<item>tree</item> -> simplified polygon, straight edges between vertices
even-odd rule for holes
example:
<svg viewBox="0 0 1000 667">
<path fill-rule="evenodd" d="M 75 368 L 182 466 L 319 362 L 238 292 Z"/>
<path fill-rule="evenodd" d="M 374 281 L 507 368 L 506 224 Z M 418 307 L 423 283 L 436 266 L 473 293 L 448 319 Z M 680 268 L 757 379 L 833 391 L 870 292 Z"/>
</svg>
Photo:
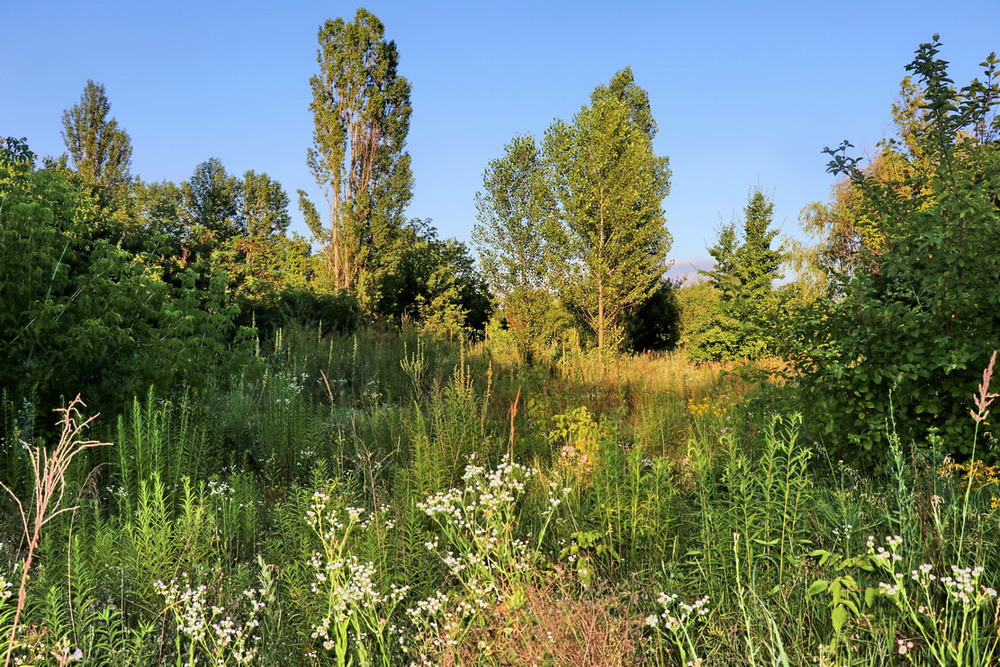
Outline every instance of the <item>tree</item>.
<svg viewBox="0 0 1000 667">
<path fill-rule="evenodd" d="M 677 292 L 678 284 L 664 276 L 658 283 L 655 290 L 642 304 L 638 306 L 628 319 L 626 325 L 627 340 L 630 348 L 636 352 L 673 350 L 680 339 L 680 309 Z"/>
<path fill-rule="evenodd" d="M 411 198 L 412 180 L 409 155 L 404 151 L 411 109 L 409 81 L 397 74 L 399 56 L 395 43 L 384 39 L 384 27 L 377 17 L 361 7 L 350 24 L 340 18 L 324 23 L 319 32 L 319 73 L 310 79 L 314 99 L 310 106 L 314 117 L 314 146 L 308 151 L 308 164 L 328 204 L 330 219 L 325 226 L 313 206 L 300 190 L 300 205 L 323 254 L 327 278 L 334 287 L 360 294 L 364 302 L 369 292 L 377 291 L 377 284 L 403 224 L 403 212 Z"/>
<path fill-rule="evenodd" d="M 131 182 L 130 169 L 132 150 L 129 134 L 119 127 L 116 119 L 107 117 L 111 107 L 103 85 L 88 79 L 79 103 L 64 112 L 62 136 L 70 156 L 72 166 L 90 185 L 98 187 L 112 198 L 119 197 Z"/>
<path fill-rule="evenodd" d="M 582 108 L 570 124 L 558 120 L 547 132 L 544 151 L 554 170 L 555 188 L 565 235 L 561 250 L 563 259 L 560 289 L 594 331 L 599 351 L 617 347 L 624 338 L 623 324 L 628 314 L 652 293 L 666 268 L 665 258 L 672 239 L 666 229 L 662 201 L 669 191 L 668 158 L 655 155 L 652 144 L 656 131 L 646 91 L 636 85 L 628 67 L 615 75 L 607 86 L 599 86 L 591 96 L 591 106 Z"/>
<path fill-rule="evenodd" d="M 238 179 L 228 173 L 219 159 L 214 157 L 197 165 L 189 181 L 182 184 L 183 214 L 195 243 L 213 245 L 238 235 L 246 235 L 245 222 L 237 216 L 237 200 L 240 194 L 240 185 Z"/>
<path fill-rule="evenodd" d="M 483 273 L 494 294 L 503 297 L 519 291 L 524 292 L 551 287 L 553 257 L 551 244 L 558 231 L 557 207 L 549 178 L 549 168 L 534 139 L 528 135 L 513 139 L 505 148 L 504 156 L 490 162 L 484 174 L 484 192 L 475 194 L 479 223 L 473 228 L 473 239 L 478 249 Z"/>
<path fill-rule="evenodd" d="M 241 180 L 227 175 L 223 169 L 211 171 L 203 197 L 211 211 L 223 211 L 228 217 L 220 223 L 226 234 L 211 251 L 211 270 L 221 272 L 226 278 L 229 299 L 241 299 L 245 309 L 249 301 L 274 299 L 277 292 L 290 287 L 304 287 L 307 281 L 309 245 L 297 235 L 290 240 L 285 233 L 290 223 L 288 208 L 289 199 L 280 183 L 271 179 L 266 173 L 257 174 L 254 170 L 247 171 Z"/>
<path fill-rule="evenodd" d="M 722 226 L 717 243 L 708 250 L 716 261 L 714 269 L 699 272 L 707 277 L 712 293 L 708 301 L 697 310 L 698 314 L 686 319 L 684 341 L 690 356 L 697 361 L 725 361 L 739 359 L 757 359 L 774 352 L 773 331 L 779 303 L 773 284 L 781 275 L 782 252 L 771 247 L 778 232 L 772 226 L 774 204 L 756 187 L 749 195 L 740 233 L 735 222 Z"/>
<path fill-rule="evenodd" d="M 473 239 L 479 251 L 481 270 L 492 292 L 501 304 L 500 320 L 504 321 L 521 359 L 530 363 L 538 351 L 549 348 L 552 327 L 544 324 L 552 319 L 553 309 L 563 310 L 553 298 L 555 257 L 560 232 L 558 210 L 550 176 L 550 166 L 533 138 L 529 136 L 516 137 L 505 147 L 503 156 L 490 162 L 484 174 L 484 191 L 475 195 L 479 222 L 473 229 Z"/>
<path fill-rule="evenodd" d="M 485 284 L 475 269 L 474 262 L 465 245 L 452 239 L 440 240 L 430 220 L 413 219 L 403 228 L 399 254 L 385 275 L 383 288 L 377 301 L 372 304 L 374 310 L 379 316 L 397 323 L 408 321 L 416 323 L 426 334 L 449 338 L 481 332 L 490 316 L 491 305 Z"/>
<path fill-rule="evenodd" d="M 737 292 L 729 296 L 733 316 L 741 323 L 740 334 L 740 356 L 749 359 L 758 359 L 774 352 L 775 346 L 774 341 L 775 323 L 779 302 L 773 283 L 781 278 L 782 252 L 772 246 L 778 231 L 772 227 L 774 203 L 758 189 L 753 191 L 745 208 L 742 242 L 737 252 L 733 269 L 734 282 L 738 285 Z"/>
<path fill-rule="evenodd" d="M 245 231 L 247 236 L 259 239 L 268 239 L 284 235 L 290 223 L 290 216 L 288 211 L 289 197 L 279 182 L 273 180 L 265 173 L 258 174 L 252 170 L 248 170 L 239 185 L 235 203 L 238 226 Z"/>
<path fill-rule="evenodd" d="M 970 454 L 972 424 L 968 417 L 968 398 L 1000 337 L 1000 297 L 996 278 L 1000 273 L 1000 196 L 1000 119 L 1000 68 L 992 53 L 983 64 L 986 76 L 958 90 L 947 74 L 947 63 L 939 58 L 940 42 L 922 44 L 908 68 L 920 89 L 919 122 L 908 127 L 913 132 L 893 144 L 916 166 L 894 183 L 875 177 L 845 152 L 849 144 L 831 152 L 830 171 L 847 177 L 864 202 L 863 213 L 887 233 L 887 242 L 878 257 L 877 270 L 855 272 L 845 283 L 840 300 L 820 302 L 808 313 L 801 340 L 790 352 L 801 373 L 802 395 L 839 450 L 836 455 L 877 463 L 885 462 L 889 425 L 904 442 L 919 442 L 933 427 L 949 445 Z"/>
</svg>

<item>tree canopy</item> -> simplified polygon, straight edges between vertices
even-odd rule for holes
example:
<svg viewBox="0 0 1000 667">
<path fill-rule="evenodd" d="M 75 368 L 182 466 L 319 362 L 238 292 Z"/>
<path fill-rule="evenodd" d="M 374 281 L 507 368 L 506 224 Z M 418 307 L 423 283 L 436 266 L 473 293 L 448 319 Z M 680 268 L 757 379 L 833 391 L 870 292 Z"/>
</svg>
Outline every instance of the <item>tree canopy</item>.
<svg viewBox="0 0 1000 667">
<path fill-rule="evenodd" d="M 388 258 L 404 224 L 403 212 L 412 197 L 412 178 L 409 155 L 405 151 L 410 115 L 410 83 L 397 73 L 399 56 L 395 43 L 384 38 L 384 25 L 375 15 L 360 7 L 352 23 L 339 19 L 326 21 L 319 30 L 318 73 L 311 78 L 314 145 L 308 152 L 308 164 L 328 204 L 329 222 L 322 223 L 313 205 L 299 196 L 311 232 L 322 248 L 326 277 L 334 287 L 360 295 L 364 301 L 368 292 L 376 292 Z"/>
<path fill-rule="evenodd" d="M 572 306 L 578 310 L 595 334 L 598 350 L 615 349 L 624 341 L 624 322 L 629 313 L 651 295 L 666 268 L 666 257 L 672 238 L 666 229 L 662 201 L 669 191 L 669 159 L 655 154 L 652 144 L 656 131 L 646 91 L 635 84 L 631 70 L 627 67 L 593 92 L 590 106 L 584 106 L 570 124 L 559 120 L 546 133 L 545 152 L 553 168 L 555 190 L 563 226 L 559 288 Z"/>
<path fill-rule="evenodd" d="M 131 181 L 130 169 L 132 152 L 131 139 L 115 118 L 109 118 L 110 104 L 103 84 L 88 80 L 79 102 L 64 112 L 62 121 L 63 129 L 62 135 L 70 157 L 70 166 L 84 178 L 87 183 L 100 188 L 112 196 L 118 195 Z"/>
</svg>

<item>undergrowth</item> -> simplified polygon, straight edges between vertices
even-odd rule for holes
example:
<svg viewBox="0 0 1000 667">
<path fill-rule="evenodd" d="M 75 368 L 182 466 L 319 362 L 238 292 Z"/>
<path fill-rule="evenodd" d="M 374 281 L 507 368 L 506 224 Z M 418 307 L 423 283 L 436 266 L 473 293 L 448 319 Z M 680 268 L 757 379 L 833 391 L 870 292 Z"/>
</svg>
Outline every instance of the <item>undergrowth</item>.
<svg viewBox="0 0 1000 667">
<path fill-rule="evenodd" d="M 530 367 L 504 366 L 482 345 L 467 347 L 366 330 L 344 337 L 294 327 L 281 332 L 268 352 L 200 394 L 161 395 L 154 387 L 123 406 L 117 419 L 99 418 L 90 428 L 114 446 L 97 448 L 74 431 L 47 449 L 38 408 L 16 397 L 3 397 L 4 442 L 0 458 L 9 518 L 0 525 L 0 651 L 6 664 L 523 665 L 790 665 L 989 664 L 996 654 L 1000 473 L 982 461 L 947 458 L 959 446 L 930 434 L 926 443 L 893 442 L 883 471 L 857 470 L 808 437 L 808 417 L 785 410 L 795 385 L 776 380 L 775 367 L 691 366 L 678 355 L 601 360 L 580 355 Z M 992 396 L 987 375 L 972 407 L 974 420 L 986 421 Z"/>
</svg>

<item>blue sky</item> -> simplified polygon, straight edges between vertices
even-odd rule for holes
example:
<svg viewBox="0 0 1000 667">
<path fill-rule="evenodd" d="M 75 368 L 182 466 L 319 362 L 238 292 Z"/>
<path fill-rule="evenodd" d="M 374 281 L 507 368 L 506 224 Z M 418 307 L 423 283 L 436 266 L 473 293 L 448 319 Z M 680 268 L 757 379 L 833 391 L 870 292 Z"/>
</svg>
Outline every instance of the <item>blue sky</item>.
<svg viewBox="0 0 1000 667">
<path fill-rule="evenodd" d="M 848 138 L 862 153 L 890 131 L 890 107 L 916 47 L 940 32 L 953 77 L 960 86 L 979 73 L 978 63 L 1000 46 L 1000 0 L 792 2 L 537 2 L 425 2 L 378 0 L 363 5 L 380 17 L 401 53 L 400 73 L 411 80 L 413 113 L 408 144 L 416 183 L 408 216 L 433 219 L 441 234 L 468 241 L 475 218 L 474 197 L 488 161 L 501 155 L 505 144 L 516 134 L 542 135 L 554 118 L 570 119 L 594 89 L 623 67 L 632 66 L 638 84 L 647 89 L 659 128 L 655 149 L 671 158 L 672 192 L 663 202 L 674 241 L 670 256 L 680 271 L 705 259 L 720 224 L 739 214 L 755 184 L 774 195 L 776 224 L 788 235 L 798 232 L 798 211 L 809 202 L 827 198 L 833 179 L 826 172 L 822 149 Z M 62 154 L 61 113 L 77 102 L 88 78 L 105 84 L 114 116 L 133 138 L 133 172 L 148 180 L 186 180 L 199 162 L 217 156 L 231 173 L 266 171 L 292 195 L 300 187 L 320 197 L 304 162 L 312 131 L 308 79 L 316 70 L 317 29 L 327 18 L 352 18 L 358 5 L 338 2 L 173 1 L 48 1 L 0 3 L 0 135 L 25 136 L 38 155 Z M 293 209 L 294 228 L 305 233 L 299 213 Z"/>
</svg>

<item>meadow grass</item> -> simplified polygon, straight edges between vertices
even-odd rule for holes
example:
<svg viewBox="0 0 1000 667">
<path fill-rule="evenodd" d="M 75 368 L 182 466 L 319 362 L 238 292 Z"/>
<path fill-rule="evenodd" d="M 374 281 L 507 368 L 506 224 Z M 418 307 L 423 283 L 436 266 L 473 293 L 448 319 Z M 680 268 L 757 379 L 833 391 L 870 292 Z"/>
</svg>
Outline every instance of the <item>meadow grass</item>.
<svg viewBox="0 0 1000 667">
<path fill-rule="evenodd" d="M 72 449 L 14 448 L 5 442 L 0 477 L 9 488 L 7 502 L 24 520 L 5 523 L 0 552 L 0 650 L 8 664 L 515 665 L 799 665 L 990 664 L 996 654 L 1000 470 L 982 461 L 952 461 L 947 454 L 958 446 L 930 435 L 926 443 L 893 442 L 884 471 L 862 471 L 830 458 L 805 417 L 782 408 L 793 389 L 776 363 L 747 367 L 688 364 L 680 354 L 600 360 L 583 354 L 529 367 L 500 363 L 485 344 L 459 346 L 402 334 L 362 330 L 352 336 L 323 336 L 311 329 L 291 327 L 233 377 L 198 395 L 159 396 L 154 388 L 123 407 L 117 420 L 95 421 L 91 428 L 114 447 Z M 985 377 L 972 412 L 981 423 L 989 417 L 989 377 Z M 1 413 L 8 424 L 19 424 L 17 401 L 5 397 Z"/>
</svg>

